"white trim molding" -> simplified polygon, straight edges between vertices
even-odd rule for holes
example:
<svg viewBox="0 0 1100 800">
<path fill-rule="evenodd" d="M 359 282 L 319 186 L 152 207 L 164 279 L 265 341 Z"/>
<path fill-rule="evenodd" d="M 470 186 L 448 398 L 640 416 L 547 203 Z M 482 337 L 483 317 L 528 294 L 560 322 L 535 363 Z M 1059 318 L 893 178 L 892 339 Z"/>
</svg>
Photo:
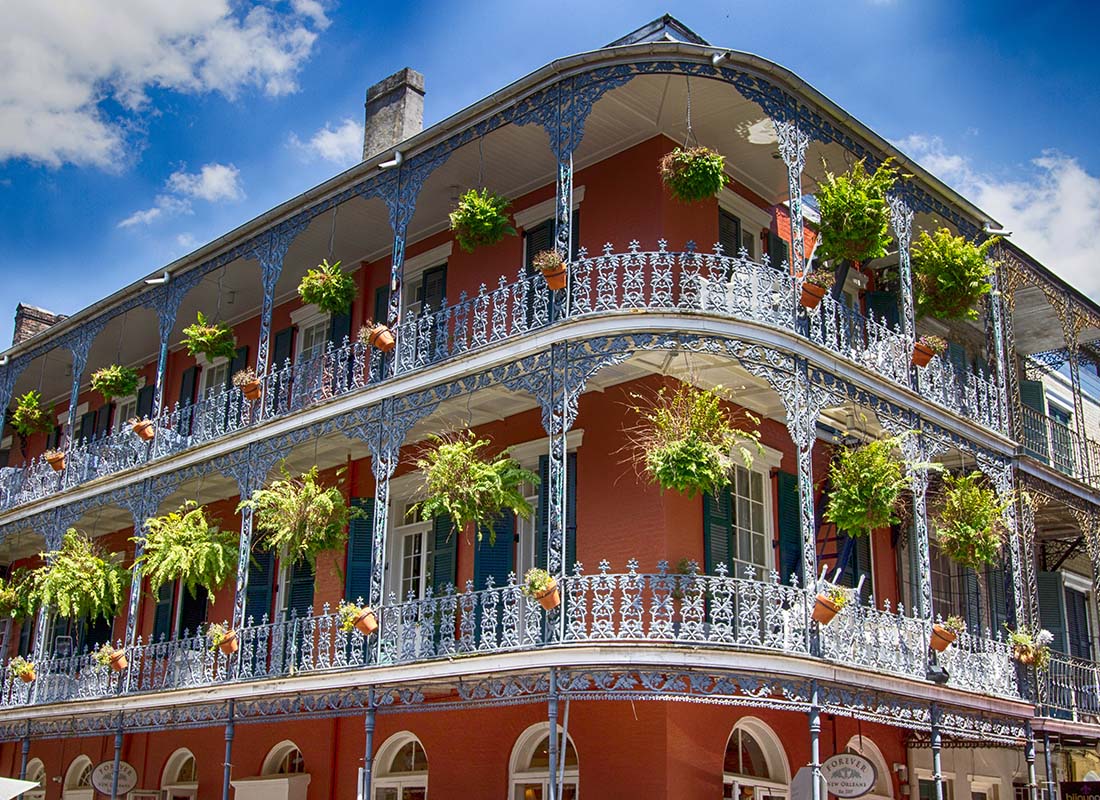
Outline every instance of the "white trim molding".
<svg viewBox="0 0 1100 800">
<path fill-rule="evenodd" d="M 529 229 L 555 216 L 556 198 L 552 197 L 513 213 L 513 217 L 516 228 L 521 229 Z M 573 187 L 573 210 L 579 209 L 585 195 L 585 185 Z"/>
</svg>

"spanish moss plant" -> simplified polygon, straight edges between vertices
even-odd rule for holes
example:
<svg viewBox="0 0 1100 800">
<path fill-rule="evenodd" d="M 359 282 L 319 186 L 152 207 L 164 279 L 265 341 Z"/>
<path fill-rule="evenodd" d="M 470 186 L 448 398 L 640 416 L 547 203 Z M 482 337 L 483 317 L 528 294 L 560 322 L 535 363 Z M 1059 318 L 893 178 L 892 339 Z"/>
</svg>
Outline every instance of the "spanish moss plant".
<svg viewBox="0 0 1100 800">
<path fill-rule="evenodd" d="M 995 268 L 987 258 L 988 251 L 999 240 L 995 236 L 979 245 L 968 241 L 964 237 L 951 234 L 947 229 L 941 228 L 932 235 L 923 230 L 912 248 L 912 263 L 916 293 L 916 311 L 919 316 L 930 316 L 944 320 L 963 319 L 978 320 L 977 304 L 991 289 L 990 279 Z"/>
<path fill-rule="evenodd" d="M 708 199 L 717 195 L 726 184 L 725 157 L 720 154 L 705 147 L 683 148 L 678 147 L 661 158 L 659 170 L 662 180 L 674 198 L 683 202 L 694 202 Z"/>
<path fill-rule="evenodd" d="M 821 213 L 821 229 L 817 255 L 820 260 L 845 260 L 862 263 L 885 255 L 892 240 L 889 234 L 889 210 L 886 195 L 896 182 L 898 175 L 888 159 L 872 173 L 867 172 L 862 158 L 846 172 L 838 176 L 826 169 L 825 177 L 815 194 Z"/>
<path fill-rule="evenodd" d="M 86 534 L 75 529 L 70 529 L 64 534 L 59 550 L 41 554 L 46 563 L 33 572 L 34 592 L 36 600 L 62 616 L 71 619 L 102 617 L 106 619 L 113 618 L 121 605 L 129 582 L 129 571 L 122 567 L 120 553 L 108 554 Z"/>
<path fill-rule="evenodd" d="M 353 276 L 340 268 L 340 260 L 330 265 L 326 258 L 315 268 L 308 270 L 299 284 L 298 293 L 304 303 L 316 305 L 320 310 L 335 314 L 345 313 L 351 306 L 357 294 L 357 287 Z"/>
<path fill-rule="evenodd" d="M 507 235 L 517 235 L 516 231 L 509 221 L 508 211 L 511 205 L 508 199 L 485 188 L 480 190 L 470 189 L 461 196 L 456 207 L 449 215 L 452 230 L 459 245 L 465 252 L 473 252 L 477 247 L 497 244 Z"/>
<path fill-rule="evenodd" d="M 180 580 L 194 598 L 200 587 L 205 588 L 212 603 L 215 590 L 224 585 L 237 572 L 239 533 L 235 531 L 223 531 L 207 519 L 205 509 L 193 501 L 187 501 L 178 510 L 145 520 L 145 535 L 132 538 L 135 543 L 144 541 L 143 552 L 137 563 L 150 584 L 150 590 L 154 595 L 163 584 Z"/>
<path fill-rule="evenodd" d="M 91 376 L 91 383 L 92 389 L 100 393 L 108 404 L 114 397 L 128 397 L 136 393 L 139 377 L 136 370 L 118 365 L 112 365 L 98 370 Z"/>
</svg>

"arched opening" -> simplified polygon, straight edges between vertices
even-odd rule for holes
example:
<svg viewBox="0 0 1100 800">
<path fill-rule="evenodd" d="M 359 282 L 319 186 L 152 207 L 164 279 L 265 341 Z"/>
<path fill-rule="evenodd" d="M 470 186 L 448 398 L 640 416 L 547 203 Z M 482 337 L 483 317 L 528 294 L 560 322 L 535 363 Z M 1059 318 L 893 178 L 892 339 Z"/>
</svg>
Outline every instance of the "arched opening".
<svg viewBox="0 0 1100 800">
<path fill-rule="evenodd" d="M 91 779 L 94 766 L 90 758 L 85 755 L 80 755 L 72 762 L 66 773 L 63 786 L 62 800 L 94 800 L 94 790 Z"/>
<path fill-rule="evenodd" d="M 46 770 L 42 761 L 38 758 L 34 758 L 28 763 L 26 773 L 26 780 L 37 784 L 37 788 L 23 793 L 22 797 L 26 800 L 45 800 L 46 781 L 47 779 Z"/>
<path fill-rule="evenodd" d="M 298 746 L 290 740 L 284 740 L 273 747 L 265 758 L 258 776 L 234 779 L 231 783 L 236 800 L 306 800 L 311 777 L 306 771 L 306 765 L 304 757 Z"/>
<path fill-rule="evenodd" d="M 186 748 L 180 748 L 172 754 L 167 763 L 162 774 L 161 785 L 165 800 L 185 799 L 190 800 L 198 796 L 198 777 L 195 757 L 191 751 Z"/>
<path fill-rule="evenodd" d="M 261 774 L 265 776 L 286 776 L 306 773 L 306 767 L 303 755 L 297 745 L 291 741 L 285 740 L 274 747 L 265 759 Z"/>
<path fill-rule="evenodd" d="M 375 760 L 376 766 L 372 782 L 373 800 L 423 800 L 427 797 L 428 773 L 428 762 L 425 750 L 417 737 L 410 732 L 404 731 L 393 735 L 382 745 Z"/>
<path fill-rule="evenodd" d="M 865 797 L 869 800 L 891 800 L 894 795 L 890 771 L 885 758 L 876 744 L 869 738 L 857 735 L 851 738 L 844 751 L 862 756 L 872 764 L 875 770 L 875 782 L 871 790 Z"/>
<path fill-rule="evenodd" d="M 549 754 L 550 738 L 549 723 L 539 723 L 530 727 L 520 735 L 513 749 L 510 764 L 510 800 L 543 800 L 549 796 L 551 777 L 549 770 Z M 558 725 L 559 758 L 564 755 L 563 761 L 558 762 L 562 788 L 558 796 L 562 800 L 574 800 L 579 794 L 579 762 L 576 750 L 571 738 L 567 738 L 563 754 L 560 746 L 562 730 Z"/>
<path fill-rule="evenodd" d="M 723 797 L 738 800 L 784 800 L 788 795 L 790 772 L 785 753 L 778 738 L 768 725 L 756 718 L 748 717 L 741 720 L 735 725 L 727 743 L 723 769 Z"/>
</svg>

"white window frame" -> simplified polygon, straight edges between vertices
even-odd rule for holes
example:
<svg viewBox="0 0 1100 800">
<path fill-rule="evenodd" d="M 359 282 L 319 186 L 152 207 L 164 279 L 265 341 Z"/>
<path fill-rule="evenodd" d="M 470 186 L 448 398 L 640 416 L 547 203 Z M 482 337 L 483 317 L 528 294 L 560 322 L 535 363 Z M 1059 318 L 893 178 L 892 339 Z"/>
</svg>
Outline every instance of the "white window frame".
<svg viewBox="0 0 1100 800">
<path fill-rule="evenodd" d="M 221 382 L 216 386 L 210 386 L 210 380 L 222 367 L 226 367 L 227 373 L 230 362 L 230 358 L 222 356 L 213 359 L 209 359 L 202 357 L 199 362 L 201 368 L 199 392 L 198 397 L 200 401 L 206 398 L 212 388 L 215 394 L 223 388 L 225 384 Z"/>
<path fill-rule="evenodd" d="M 541 783 L 544 791 L 543 798 L 549 797 L 548 788 L 549 782 L 557 777 L 540 770 L 530 770 L 526 767 L 535 749 L 550 732 L 549 722 L 540 722 L 530 726 L 518 736 L 513 746 L 509 764 L 509 774 L 508 799 L 515 798 L 517 786 Z M 575 788 L 575 798 L 580 798 L 579 774 L 580 770 L 580 755 L 572 736 L 567 736 L 567 741 L 577 755 L 577 766 L 564 768 L 558 765 L 563 785 L 572 784 Z M 561 725 L 556 725 L 556 735 L 559 743 L 558 752 L 559 758 L 563 757 L 561 737 L 564 730 Z"/>
<path fill-rule="evenodd" d="M 966 800 L 971 800 L 975 791 L 986 793 L 986 800 L 1003 800 L 1003 782 L 999 779 L 995 777 L 986 775 L 975 775 L 970 777 L 969 784 L 969 791 Z"/>
<path fill-rule="evenodd" d="M 27 763 L 26 780 L 33 782 L 37 780 L 40 788 L 26 791 L 20 796 L 25 800 L 45 800 L 46 790 L 46 784 L 48 780 L 48 774 L 45 768 L 44 762 L 38 758 L 33 758 Z M 40 772 L 40 777 L 36 774 Z"/>
<path fill-rule="evenodd" d="M 423 789 L 426 796 L 428 788 L 428 771 L 389 774 L 388 770 L 393 759 L 409 742 L 415 742 L 424 753 L 427 760 L 427 752 L 419 738 L 407 730 L 391 735 L 382 745 L 374 761 L 381 769 L 372 776 L 372 800 L 377 800 L 382 789 L 397 789 L 399 798 L 404 789 Z"/>
<path fill-rule="evenodd" d="M 63 783 L 62 800 L 94 800 L 95 791 L 91 784 L 91 772 L 94 767 L 94 763 L 87 755 L 81 754 L 75 758 L 66 771 Z M 86 769 L 88 776 L 88 785 L 84 787 L 72 785 L 81 779 Z"/>
<path fill-rule="evenodd" d="M 192 800 L 197 797 L 198 787 L 198 781 L 182 783 L 178 782 L 179 772 L 184 763 L 189 759 L 196 762 L 196 776 L 197 774 L 197 761 L 194 753 L 187 748 L 178 748 L 169 758 L 162 773 L 161 782 L 161 788 L 164 800 L 175 800 L 179 798 L 185 800 Z"/>
<path fill-rule="evenodd" d="M 453 251 L 453 241 L 449 241 L 441 245 L 414 256 L 407 258 L 404 264 L 401 290 L 403 299 L 403 311 L 416 314 L 420 306 L 417 296 L 423 273 L 431 269 L 447 264 Z"/>
<path fill-rule="evenodd" d="M 522 230 L 528 230 L 556 216 L 556 197 L 552 197 L 513 213 L 513 218 L 516 228 Z M 586 188 L 584 184 L 573 188 L 572 211 L 578 210 L 585 197 Z"/>
<path fill-rule="evenodd" d="M 727 187 L 723 187 L 720 191 L 718 197 L 719 207 L 738 218 L 741 224 L 742 244 L 745 239 L 746 227 L 752 224 L 754 232 L 749 233 L 754 245 L 749 257 L 755 262 L 759 262 L 763 254 L 763 247 L 759 235 L 762 230 L 771 228 L 772 218 L 770 213 L 759 208 L 743 197 Z M 736 257 L 738 253 L 726 253 L 727 256 Z"/>
<path fill-rule="evenodd" d="M 789 791 L 791 771 L 785 750 L 779 738 L 772 727 L 757 717 L 747 716 L 738 720 L 731 730 L 723 754 L 723 761 L 733 739 L 740 732 L 748 733 L 760 746 L 772 777 L 766 779 L 723 771 L 723 796 L 725 796 L 725 787 L 734 786 L 734 798 L 740 798 L 740 790 L 742 786 L 751 786 L 753 790 L 753 800 L 761 800 L 766 796 L 789 797 Z M 776 773 L 786 776 L 785 780 L 775 780 Z"/>
<path fill-rule="evenodd" d="M 429 541 L 433 534 L 433 522 L 429 519 L 411 523 L 405 522 L 408 507 L 416 502 L 415 494 L 407 484 L 402 494 L 394 493 L 394 499 L 390 504 L 388 550 L 384 575 L 385 596 L 396 595 L 398 604 L 406 601 L 406 595 L 402 592 L 404 557 L 404 541 L 406 536 L 422 534 L 420 588 L 418 599 L 423 598 L 427 587 L 431 585 L 432 554 L 434 550 L 434 542 Z"/>
<path fill-rule="evenodd" d="M 296 329 L 296 344 L 294 358 L 294 364 L 298 363 L 307 355 L 306 338 L 307 332 L 313 331 L 321 326 L 325 326 L 325 331 L 322 337 L 322 342 L 326 341 L 331 330 L 331 313 L 319 309 L 316 305 L 310 304 L 297 309 L 290 314 L 291 322 Z"/>
<path fill-rule="evenodd" d="M 139 392 L 146 386 L 146 378 L 143 376 L 139 378 L 137 386 L 134 393 L 125 397 L 119 398 L 113 398 L 116 405 L 114 423 L 112 427 L 114 431 L 118 432 L 129 428 L 128 420 L 137 416 L 137 401 Z"/>
<path fill-rule="evenodd" d="M 911 797 L 919 800 L 919 784 L 921 780 L 934 781 L 932 769 L 918 767 L 911 770 Z M 943 800 L 955 800 L 956 782 L 956 773 L 952 771 L 940 770 L 944 788 Z"/>
</svg>

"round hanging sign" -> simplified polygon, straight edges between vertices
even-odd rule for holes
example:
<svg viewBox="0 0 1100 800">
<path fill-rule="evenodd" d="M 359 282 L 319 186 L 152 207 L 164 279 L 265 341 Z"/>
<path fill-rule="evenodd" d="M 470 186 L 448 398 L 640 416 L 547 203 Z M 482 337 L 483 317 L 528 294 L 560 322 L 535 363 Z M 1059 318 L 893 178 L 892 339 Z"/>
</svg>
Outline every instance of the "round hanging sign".
<svg viewBox="0 0 1100 800">
<path fill-rule="evenodd" d="M 96 791 L 108 797 L 112 796 L 112 787 L 114 771 L 114 763 L 113 760 L 100 763 L 93 770 L 91 779 L 93 787 Z M 120 761 L 118 776 L 117 796 L 122 797 L 135 788 L 137 781 L 137 773 L 133 766 L 124 761 Z"/>
<path fill-rule="evenodd" d="M 877 777 L 874 765 L 864 757 L 849 752 L 833 756 L 824 762 L 821 767 L 823 776 L 826 780 L 829 793 L 839 798 L 857 798 L 869 793 L 876 783 Z"/>
</svg>

